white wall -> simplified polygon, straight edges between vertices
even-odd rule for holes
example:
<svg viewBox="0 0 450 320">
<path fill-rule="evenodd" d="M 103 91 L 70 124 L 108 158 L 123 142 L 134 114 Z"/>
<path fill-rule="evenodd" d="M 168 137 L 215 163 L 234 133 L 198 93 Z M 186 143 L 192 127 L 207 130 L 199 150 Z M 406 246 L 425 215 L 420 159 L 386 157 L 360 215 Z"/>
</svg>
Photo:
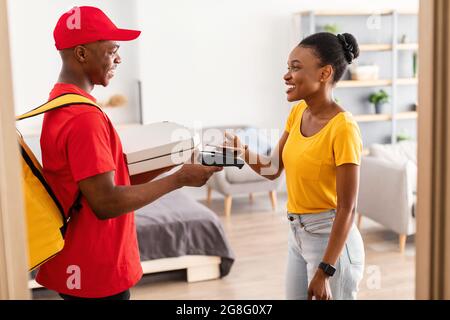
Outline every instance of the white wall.
<svg viewBox="0 0 450 320">
<path fill-rule="evenodd" d="M 189 125 L 200 122 L 205 126 L 243 124 L 249 124 L 267 128 L 282 128 L 290 107 L 285 98 L 285 87 L 282 77 L 286 70 L 286 63 L 289 52 L 298 42 L 292 12 L 316 9 L 356 10 L 381 9 L 414 9 L 419 4 L 417 0 L 378 1 L 344 0 L 339 1 L 281 0 L 169 0 L 159 1 L 137 0 L 139 26 L 143 32 L 140 47 L 141 61 L 140 76 L 143 82 L 144 120 L 148 122 L 170 120 Z"/>
<path fill-rule="evenodd" d="M 412 10 L 418 8 L 418 0 L 381 0 L 377 1 L 347 0 L 334 1 L 328 0 L 189 0 L 163 0 L 159 1 L 137 0 L 139 28 L 143 31 L 140 41 L 140 77 L 143 82 L 144 121 L 149 122 L 171 120 L 190 126 L 200 123 L 204 126 L 248 124 L 270 129 L 283 129 L 290 107 L 285 98 L 285 87 L 282 77 L 286 70 L 287 57 L 291 49 L 300 41 L 292 13 L 300 11 L 325 9 L 346 10 L 381 10 L 385 9 Z M 184 188 L 195 199 L 205 199 L 205 188 Z M 213 197 L 222 197 L 217 193 L 213 193 Z M 286 191 L 284 185 L 280 191 Z"/>
<path fill-rule="evenodd" d="M 22 113 L 41 104 L 47 100 L 48 95 L 58 78 L 61 65 L 60 57 L 54 45 L 53 30 L 59 17 L 74 6 L 91 5 L 101 7 L 120 28 L 136 28 L 136 10 L 134 1 L 116 1 L 52 0 L 8 0 L 9 23 L 10 28 L 16 114 Z M 120 53 L 123 61 L 115 77 L 108 88 L 98 87 L 92 93 L 98 100 L 102 101 L 114 94 L 121 93 L 128 97 L 129 106 L 115 109 L 106 109 L 113 121 L 123 123 L 138 121 L 137 91 L 138 69 L 138 59 L 137 42 L 122 43 Z M 25 132 L 36 129 L 40 127 L 41 119 L 29 119 L 20 124 L 20 128 L 26 128 Z"/>
<path fill-rule="evenodd" d="M 130 107 L 107 111 L 116 123 L 134 122 L 138 120 L 136 79 L 142 79 L 143 85 L 144 120 L 148 122 L 171 120 L 190 126 L 200 123 L 204 126 L 248 124 L 266 128 L 282 128 L 290 108 L 285 99 L 285 88 L 282 77 L 286 70 L 286 60 L 291 49 L 298 41 L 291 13 L 302 10 L 325 9 L 349 10 L 414 9 L 418 4 L 418 0 L 381 0 L 377 1 L 347 0 L 334 1 L 326 0 L 133 0 L 85 1 L 59 0 L 9 0 L 14 82 L 17 114 L 39 104 L 45 100 L 59 73 L 60 59 L 53 45 L 52 30 L 60 14 L 75 5 L 89 4 L 99 6 L 120 26 L 131 28 L 139 28 L 144 32 L 137 41 L 123 44 L 120 50 L 124 61 L 109 88 L 96 88 L 93 94 L 101 100 L 115 93 L 124 93 L 130 98 Z"/>
</svg>

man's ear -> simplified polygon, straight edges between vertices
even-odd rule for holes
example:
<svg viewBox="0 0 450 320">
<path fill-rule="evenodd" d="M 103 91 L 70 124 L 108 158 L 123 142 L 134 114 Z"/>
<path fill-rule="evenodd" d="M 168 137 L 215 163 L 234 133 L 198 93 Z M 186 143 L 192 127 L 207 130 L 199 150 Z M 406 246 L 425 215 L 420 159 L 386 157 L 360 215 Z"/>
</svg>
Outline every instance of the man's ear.
<svg viewBox="0 0 450 320">
<path fill-rule="evenodd" d="M 331 80 L 333 80 L 332 79 L 334 72 L 334 71 L 331 65 L 325 65 L 325 66 L 321 68 L 320 81 L 325 83 Z"/>
<path fill-rule="evenodd" d="M 86 62 L 87 56 L 87 50 L 85 46 L 79 45 L 74 48 L 74 55 L 77 61 L 78 61 L 81 63 L 82 63 Z"/>
</svg>

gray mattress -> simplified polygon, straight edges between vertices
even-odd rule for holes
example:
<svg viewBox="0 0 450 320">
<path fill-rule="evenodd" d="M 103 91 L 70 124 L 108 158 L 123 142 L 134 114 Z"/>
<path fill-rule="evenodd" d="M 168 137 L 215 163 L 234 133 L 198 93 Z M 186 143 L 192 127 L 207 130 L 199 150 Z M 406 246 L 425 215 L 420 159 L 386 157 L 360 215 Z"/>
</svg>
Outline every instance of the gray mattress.
<svg viewBox="0 0 450 320">
<path fill-rule="evenodd" d="M 177 190 L 166 195 L 149 205 L 136 211 L 136 219 L 137 232 L 141 261 L 189 255 L 198 255 L 217 256 L 221 257 L 220 271 L 222 277 L 228 274 L 234 261 L 234 255 L 229 245 L 220 221 L 214 212 L 191 198 L 181 190 Z"/>
<path fill-rule="evenodd" d="M 234 261 L 234 255 L 229 245 L 220 221 L 215 213 L 188 196 L 181 190 L 177 190 L 166 195 L 137 211 L 135 217 L 141 261 L 190 255 L 198 255 L 217 256 L 221 257 L 220 271 L 222 278 L 228 274 Z M 35 277 L 37 270 L 30 273 L 31 278 Z"/>
</svg>

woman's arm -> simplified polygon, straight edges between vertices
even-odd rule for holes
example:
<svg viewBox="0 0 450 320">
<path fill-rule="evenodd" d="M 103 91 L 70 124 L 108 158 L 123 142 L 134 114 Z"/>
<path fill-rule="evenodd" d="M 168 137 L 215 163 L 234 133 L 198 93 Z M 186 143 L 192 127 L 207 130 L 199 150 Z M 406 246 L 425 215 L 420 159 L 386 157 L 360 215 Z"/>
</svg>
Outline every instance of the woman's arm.
<svg viewBox="0 0 450 320">
<path fill-rule="evenodd" d="M 260 155 L 251 151 L 241 143 L 240 139 L 236 136 L 228 133 L 226 133 L 226 137 L 231 141 L 224 144 L 227 146 L 231 146 L 239 150 L 245 162 L 258 174 L 268 179 L 273 180 L 279 177 L 283 171 L 284 167 L 282 159 L 282 153 L 289 134 L 287 131 L 284 131 L 278 143 L 270 156 L 266 156 Z"/>
<path fill-rule="evenodd" d="M 359 166 L 354 164 L 344 164 L 337 167 L 336 179 L 337 201 L 337 207 L 336 216 L 332 228 L 327 248 L 322 261 L 332 265 L 336 265 L 338 259 L 343 249 L 354 220 L 357 193 L 359 182 Z M 321 269 L 318 269 L 313 280 L 311 282 L 308 293 L 310 299 L 313 295 L 318 299 L 331 299 L 331 291 L 329 290 L 328 277 Z"/>
<path fill-rule="evenodd" d="M 329 243 L 323 259 L 324 262 L 335 265 L 339 257 L 347 239 L 348 234 L 352 226 L 354 218 L 357 193 L 359 182 L 359 166 L 352 164 L 345 164 L 337 167 L 336 181 L 337 199 L 337 206 L 336 217 L 331 232 Z"/>
</svg>

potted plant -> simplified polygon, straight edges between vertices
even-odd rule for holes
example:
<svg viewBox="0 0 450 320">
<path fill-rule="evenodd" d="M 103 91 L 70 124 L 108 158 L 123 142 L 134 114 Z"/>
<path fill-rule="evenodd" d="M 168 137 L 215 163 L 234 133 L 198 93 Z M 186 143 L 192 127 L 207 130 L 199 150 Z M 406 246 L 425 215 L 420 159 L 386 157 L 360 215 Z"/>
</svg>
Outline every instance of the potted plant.
<svg viewBox="0 0 450 320">
<path fill-rule="evenodd" d="M 382 107 L 385 103 L 389 102 L 389 96 L 386 91 L 385 91 L 382 89 L 377 92 L 372 93 L 369 97 L 369 101 L 375 106 L 375 113 L 378 114 L 382 113 L 381 111 Z"/>
<path fill-rule="evenodd" d="M 408 134 L 406 132 L 402 132 L 398 134 L 397 135 L 397 142 L 412 140 L 412 137 Z"/>
<path fill-rule="evenodd" d="M 339 26 L 336 24 L 326 24 L 324 27 L 324 31 L 327 32 L 337 35 L 339 32 Z"/>
</svg>

